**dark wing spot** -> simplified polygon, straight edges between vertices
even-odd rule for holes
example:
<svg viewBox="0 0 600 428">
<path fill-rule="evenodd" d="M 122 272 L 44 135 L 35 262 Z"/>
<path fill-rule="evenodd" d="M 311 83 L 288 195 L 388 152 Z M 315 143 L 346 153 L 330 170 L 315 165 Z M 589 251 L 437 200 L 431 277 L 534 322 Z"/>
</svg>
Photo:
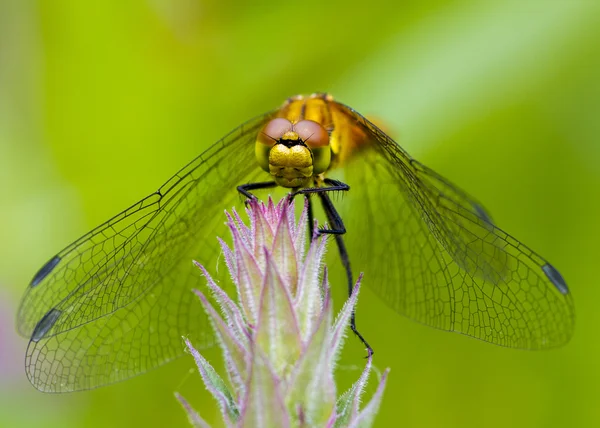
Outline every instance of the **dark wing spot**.
<svg viewBox="0 0 600 428">
<path fill-rule="evenodd" d="M 487 211 L 480 205 L 474 202 L 472 202 L 472 206 L 475 211 L 475 212 L 479 218 L 492 225 L 493 225 L 493 221 L 491 217 Z"/>
<path fill-rule="evenodd" d="M 34 287 L 38 285 L 46 276 L 52 272 L 52 271 L 62 259 L 58 256 L 54 256 L 53 258 L 48 261 L 45 265 L 41 267 L 34 277 L 30 283 L 30 287 Z"/>
<path fill-rule="evenodd" d="M 546 263 L 542 268 L 543 271 L 556 288 L 564 295 L 567 295 L 569 292 L 569 290 L 564 279 L 557 269 L 553 267 L 550 263 Z"/>
<path fill-rule="evenodd" d="M 31 340 L 34 342 L 37 342 L 43 338 L 56 322 L 62 313 L 63 312 L 54 308 L 44 315 L 44 316 L 37 324 L 32 334 Z"/>
</svg>

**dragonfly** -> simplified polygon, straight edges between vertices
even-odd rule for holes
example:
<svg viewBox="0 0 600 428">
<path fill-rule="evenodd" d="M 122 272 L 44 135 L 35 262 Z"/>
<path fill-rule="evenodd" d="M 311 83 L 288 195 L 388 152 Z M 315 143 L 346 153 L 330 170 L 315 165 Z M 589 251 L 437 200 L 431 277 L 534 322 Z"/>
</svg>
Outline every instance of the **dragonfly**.
<svg viewBox="0 0 600 428">
<path fill-rule="evenodd" d="M 220 253 L 216 237 L 225 235 L 227 229 L 221 216 L 224 209 L 241 202 L 240 193 L 250 199 L 262 188 L 282 189 L 296 196 L 303 195 L 310 202 L 310 217 L 324 215 L 330 226 L 315 232 L 334 234 L 350 289 L 353 281 L 350 263 L 366 273 L 362 283 L 394 311 L 416 321 L 438 329 L 452 331 L 510 348 L 543 349 L 565 345 L 573 333 L 575 316 L 572 295 L 559 271 L 541 256 L 497 226 L 483 205 L 446 179 L 413 158 L 375 124 L 350 107 L 335 100 L 328 93 L 288 98 L 281 107 L 244 122 L 176 173 L 156 191 L 68 245 L 40 268 L 26 288 L 17 316 L 18 331 L 29 340 L 25 360 L 26 373 L 33 386 L 44 392 L 64 392 L 89 389 L 121 381 L 159 366 L 184 354 L 181 336 L 187 336 L 199 349 L 213 346 L 214 340 L 209 321 L 191 290 L 202 282 L 191 260 L 197 260 L 206 266 L 217 266 Z M 345 196 L 332 203 L 330 192 L 343 192 Z M 313 195 L 319 198 L 322 208 L 311 201 Z"/>
</svg>

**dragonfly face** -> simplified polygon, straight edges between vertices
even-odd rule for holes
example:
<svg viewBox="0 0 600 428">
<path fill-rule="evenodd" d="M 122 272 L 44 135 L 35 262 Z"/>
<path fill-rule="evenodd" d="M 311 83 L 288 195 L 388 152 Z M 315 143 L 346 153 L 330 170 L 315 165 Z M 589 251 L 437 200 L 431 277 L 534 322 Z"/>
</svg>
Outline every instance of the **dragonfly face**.
<svg viewBox="0 0 600 428">
<path fill-rule="evenodd" d="M 553 348 L 569 341 L 574 327 L 573 299 L 565 281 L 555 266 L 494 224 L 483 206 L 455 185 L 409 156 L 398 144 L 355 110 L 322 94 L 288 99 L 283 106 L 242 124 L 179 171 L 158 190 L 73 242 L 53 257 L 34 276 L 24 294 L 18 314 L 18 331 L 30 339 L 26 355 L 26 373 L 35 387 L 43 391 L 60 392 L 87 389 L 124 380 L 172 360 L 183 353 L 182 335 L 186 335 L 198 349 L 214 345 L 210 324 L 190 289 L 204 286 L 191 260 L 196 260 L 206 266 L 216 266 L 220 253 L 215 237 L 229 235 L 220 214 L 241 201 L 235 187 L 270 178 L 276 185 L 302 192 L 336 179 L 346 182 L 347 196 L 335 204 L 345 226 L 344 245 L 355 269 L 366 272 L 363 283 L 396 312 L 430 326 L 467 335 L 502 346 L 531 349 Z"/>
<path fill-rule="evenodd" d="M 256 145 L 256 158 L 262 169 L 270 173 L 278 185 L 288 188 L 296 188 L 308 186 L 313 176 L 323 173 L 329 167 L 331 158 L 331 149 L 329 143 L 329 135 L 322 125 L 312 120 L 301 120 L 294 123 L 284 118 L 275 118 L 268 122 L 258 135 Z"/>
</svg>

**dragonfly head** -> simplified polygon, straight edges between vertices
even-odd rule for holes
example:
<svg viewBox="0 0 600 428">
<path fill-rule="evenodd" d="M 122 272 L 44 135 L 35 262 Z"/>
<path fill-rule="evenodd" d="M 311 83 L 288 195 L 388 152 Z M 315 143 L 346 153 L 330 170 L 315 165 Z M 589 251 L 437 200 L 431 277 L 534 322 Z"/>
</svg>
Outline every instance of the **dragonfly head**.
<svg viewBox="0 0 600 428">
<path fill-rule="evenodd" d="M 284 118 L 275 118 L 268 122 L 258 135 L 255 147 L 256 158 L 261 168 L 271 174 L 278 185 L 288 188 L 306 187 L 310 182 L 311 177 L 325 172 L 329 167 L 331 160 L 331 151 L 328 132 L 319 123 L 309 120 L 304 120 L 294 123 Z"/>
</svg>

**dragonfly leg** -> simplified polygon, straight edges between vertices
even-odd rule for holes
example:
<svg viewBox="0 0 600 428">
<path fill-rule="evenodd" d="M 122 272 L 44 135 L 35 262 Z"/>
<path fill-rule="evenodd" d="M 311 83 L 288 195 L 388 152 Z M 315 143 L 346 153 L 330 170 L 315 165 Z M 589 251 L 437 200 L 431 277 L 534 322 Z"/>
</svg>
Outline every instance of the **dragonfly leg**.
<svg viewBox="0 0 600 428">
<path fill-rule="evenodd" d="M 276 187 L 277 185 L 273 180 L 268 182 L 263 182 L 249 183 L 237 186 L 237 191 L 246 198 L 245 204 L 250 200 L 256 200 L 257 198 L 251 191 L 268 188 Z"/>
<path fill-rule="evenodd" d="M 309 238 L 312 242 L 312 240 L 314 236 L 314 215 L 312 203 L 309 193 L 305 197 L 307 201 L 308 207 L 308 222 L 309 234 Z"/>
<path fill-rule="evenodd" d="M 302 194 L 304 195 L 316 193 L 325 193 L 335 191 L 346 191 L 350 190 L 350 186 L 340 181 L 328 178 L 323 179 L 323 181 L 327 186 L 319 187 L 313 187 L 301 188 L 291 193 L 292 199 L 295 195 Z"/>
<path fill-rule="evenodd" d="M 316 193 L 321 200 L 323 208 L 330 224 L 329 229 L 321 228 L 316 232 L 319 234 L 330 234 L 334 235 L 342 263 L 346 272 L 349 297 L 352 293 L 354 284 L 348 253 L 342 235 L 346 233 L 346 229 L 340 216 L 328 195 L 329 191 L 349 190 L 349 186 L 344 183 L 334 180 L 326 179 L 325 182 L 329 187 L 322 187 L 302 189 L 298 190 L 295 194 L 303 194 L 308 198 L 310 194 Z M 353 332 L 361 341 L 366 348 L 368 353 L 367 357 L 371 357 L 374 353 L 373 349 L 358 330 L 356 326 L 356 318 L 354 310 L 350 322 L 350 327 Z M 311 220 L 312 214 L 312 206 L 309 198 L 309 220 Z M 310 229 L 312 237 L 313 226 L 311 221 Z"/>
</svg>

